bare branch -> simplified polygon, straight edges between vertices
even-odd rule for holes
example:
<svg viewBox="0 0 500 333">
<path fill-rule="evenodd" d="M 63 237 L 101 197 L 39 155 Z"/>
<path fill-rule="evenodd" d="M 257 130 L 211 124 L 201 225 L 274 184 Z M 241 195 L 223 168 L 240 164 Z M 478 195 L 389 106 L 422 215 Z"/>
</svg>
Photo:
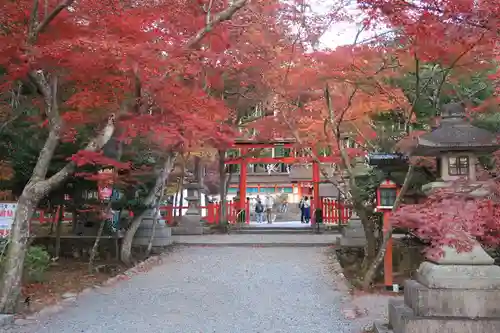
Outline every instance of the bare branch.
<svg viewBox="0 0 500 333">
<path fill-rule="evenodd" d="M 482 33 L 478 40 L 473 43 L 460 54 L 443 72 L 443 76 L 439 85 L 435 92 L 433 100 L 433 105 L 435 109 L 437 109 L 442 89 L 446 80 L 451 72 L 459 61 L 476 46 L 483 39 L 486 33 Z"/>
<path fill-rule="evenodd" d="M 50 128 L 49 135 L 40 153 L 33 171 L 31 179 L 37 181 L 45 179 L 52 157 L 58 144 L 62 128 L 62 121 L 60 117 L 58 105 L 57 94 L 58 83 L 57 76 L 52 76 L 50 85 L 46 80 L 42 72 L 38 71 L 29 73 L 29 76 L 42 92 L 45 103 L 45 112 L 47 116 Z"/>
<path fill-rule="evenodd" d="M 44 73 L 41 71 L 33 71 L 28 73 L 28 76 L 31 82 L 35 85 L 42 95 L 44 99 L 46 105 L 45 110 L 49 123 L 50 128 L 59 131 L 62 125 L 62 121 L 60 117 L 58 104 L 57 97 L 58 81 L 55 75 L 51 77 L 51 83 L 47 82 Z"/>
<path fill-rule="evenodd" d="M 31 40 L 35 38 L 36 34 L 36 28 L 38 24 L 38 18 L 39 0 L 34 0 L 33 3 L 33 7 L 31 12 L 28 30 L 29 39 Z"/>
<path fill-rule="evenodd" d="M 203 8 L 206 14 L 206 26 L 208 26 L 210 24 L 211 20 L 211 13 L 213 2 L 213 0 L 210 0 L 205 9 L 205 5 L 203 6 L 204 8 Z"/>
<path fill-rule="evenodd" d="M 342 196 L 346 197 L 347 193 L 345 193 L 338 182 L 332 179 L 322 165 L 322 164 L 315 152 L 311 149 L 309 152 L 310 156 L 314 159 L 312 160 L 319 165 L 321 174 L 324 176 L 328 183 L 332 184 L 339 192 Z M 300 136 L 298 132 L 290 122 L 284 113 L 279 113 L 282 114 L 282 119 L 285 123 L 289 129 L 297 143 L 303 147 L 304 143 Z"/>
<path fill-rule="evenodd" d="M 73 162 L 70 162 L 63 168 L 51 177 L 48 179 L 38 183 L 36 186 L 35 190 L 38 194 L 43 195 L 47 194 L 49 190 L 63 183 L 74 171 L 77 165 Z M 100 150 L 111 138 L 115 130 L 115 116 L 113 113 L 108 119 L 106 126 L 100 131 L 100 133 L 89 142 L 84 150 L 86 151 L 93 152 Z"/>
<path fill-rule="evenodd" d="M 33 38 L 36 39 L 39 33 L 43 32 L 47 27 L 57 16 L 60 12 L 73 4 L 74 0 L 64 0 L 56 6 L 50 14 L 46 16 L 42 22 L 38 25 L 34 31 L 34 33 Z"/>
<path fill-rule="evenodd" d="M 192 48 L 197 46 L 198 44 L 205 36 L 208 33 L 218 24 L 224 21 L 230 20 L 235 13 L 242 8 L 247 4 L 248 0 L 235 0 L 229 7 L 218 13 L 213 16 L 211 21 L 203 28 L 196 33 L 193 37 L 188 40 L 186 44 L 186 48 Z"/>
</svg>

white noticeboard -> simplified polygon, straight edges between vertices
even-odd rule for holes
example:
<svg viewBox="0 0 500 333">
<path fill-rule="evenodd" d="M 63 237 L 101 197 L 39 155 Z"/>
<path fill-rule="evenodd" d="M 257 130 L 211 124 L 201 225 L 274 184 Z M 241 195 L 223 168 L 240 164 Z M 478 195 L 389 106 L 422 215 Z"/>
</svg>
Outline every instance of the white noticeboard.
<svg viewBox="0 0 500 333">
<path fill-rule="evenodd" d="M 4 238 L 9 236 L 14 218 L 14 215 L 17 208 L 17 203 L 1 203 L 0 201 L 0 238 Z"/>
</svg>

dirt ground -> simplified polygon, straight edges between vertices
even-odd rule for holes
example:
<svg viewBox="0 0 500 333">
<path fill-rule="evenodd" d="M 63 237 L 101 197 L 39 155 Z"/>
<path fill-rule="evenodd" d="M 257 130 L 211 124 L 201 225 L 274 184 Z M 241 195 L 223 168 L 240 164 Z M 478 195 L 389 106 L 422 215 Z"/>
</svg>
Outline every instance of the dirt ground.
<svg viewBox="0 0 500 333">
<path fill-rule="evenodd" d="M 383 283 L 378 283 L 368 292 L 361 291 L 356 289 L 350 284 L 349 279 L 354 277 L 354 273 L 351 277 L 349 271 L 346 275 L 337 258 L 337 254 L 333 246 L 327 253 L 330 263 L 330 269 L 334 283 L 340 289 L 345 291 L 349 296 L 345 298 L 342 310 L 344 317 L 353 321 L 356 327 L 359 332 L 371 332 L 374 321 L 387 321 L 388 317 L 388 303 L 390 299 L 402 299 L 402 293 L 397 293 L 386 291 Z M 395 284 L 404 281 L 407 277 L 399 276 L 395 280 Z"/>
<path fill-rule="evenodd" d="M 36 312 L 49 305 L 53 305 L 63 299 L 63 295 L 67 297 L 80 292 L 85 289 L 102 283 L 108 279 L 121 273 L 127 269 L 124 266 L 115 262 L 97 262 L 94 267 L 99 268 L 99 271 L 94 270 L 94 274 L 89 274 L 87 262 L 77 261 L 73 259 L 60 259 L 56 263 L 52 263 L 44 278 L 45 282 L 39 283 L 28 283 L 24 284 L 22 289 L 24 302 L 20 309 L 20 314 L 25 315 Z"/>
</svg>

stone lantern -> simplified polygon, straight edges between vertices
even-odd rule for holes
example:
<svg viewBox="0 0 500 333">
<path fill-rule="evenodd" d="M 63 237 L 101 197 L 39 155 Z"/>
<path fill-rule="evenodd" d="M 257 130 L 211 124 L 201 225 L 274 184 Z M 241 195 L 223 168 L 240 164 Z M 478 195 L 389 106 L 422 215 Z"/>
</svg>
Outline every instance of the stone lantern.
<svg viewBox="0 0 500 333">
<path fill-rule="evenodd" d="M 184 216 L 182 216 L 181 220 L 175 231 L 177 234 L 196 235 L 203 234 L 202 214 L 200 204 L 201 206 L 202 188 L 202 176 L 201 159 L 197 157 L 195 160 L 195 166 L 192 180 L 183 186 L 187 191 L 187 195 L 185 198 L 188 203 L 188 208 Z"/>
<path fill-rule="evenodd" d="M 389 324 L 375 323 L 374 332 L 415 333 L 443 332 L 464 333 L 489 333 L 500 332 L 500 268 L 475 239 L 472 239 L 472 251 L 459 253 L 454 247 L 442 246 L 443 255 L 437 259 L 429 258 L 421 264 L 415 275 L 415 279 L 406 281 L 404 288 L 404 300 L 389 300 Z M 477 162 L 477 155 L 491 153 L 500 148 L 495 134 L 471 125 L 465 118 L 464 105 L 457 103 L 444 105 L 441 124 L 435 130 L 418 138 L 411 150 L 412 155 L 436 157 L 441 180 L 426 185 L 423 189 L 427 193 L 437 188 L 450 187 L 456 179 L 465 178 L 467 181 L 460 185 L 464 188 L 476 189 L 478 184 L 475 167 Z M 470 193 L 471 199 L 489 195 L 487 188 L 483 187 Z"/>
<path fill-rule="evenodd" d="M 465 109 L 462 103 L 453 103 L 443 106 L 442 119 L 440 125 L 431 132 L 417 138 L 410 150 L 411 156 L 428 156 L 435 157 L 439 176 L 439 181 L 429 184 L 422 189 L 426 192 L 430 192 L 434 188 L 449 186 L 452 181 L 463 178 L 471 182 L 476 182 L 476 167 L 478 155 L 489 154 L 499 149 L 497 135 L 486 130 L 473 126 L 465 117 Z"/>
<path fill-rule="evenodd" d="M 372 169 L 366 162 L 364 157 L 356 157 L 353 159 L 354 165 L 352 171 L 353 174 L 355 178 L 361 177 L 367 177 Z"/>
</svg>

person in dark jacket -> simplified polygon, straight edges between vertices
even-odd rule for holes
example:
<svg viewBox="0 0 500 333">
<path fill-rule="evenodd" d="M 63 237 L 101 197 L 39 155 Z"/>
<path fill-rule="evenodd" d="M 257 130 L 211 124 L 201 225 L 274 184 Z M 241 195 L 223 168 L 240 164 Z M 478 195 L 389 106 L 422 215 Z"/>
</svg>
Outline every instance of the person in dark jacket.
<svg viewBox="0 0 500 333">
<path fill-rule="evenodd" d="M 299 203 L 299 207 L 301 214 L 301 218 L 300 216 L 301 222 L 301 223 L 305 223 L 304 218 L 304 198 L 301 198 L 300 202 Z"/>
<path fill-rule="evenodd" d="M 264 207 L 260 199 L 258 199 L 256 205 L 255 204 L 256 222 L 259 223 L 263 223 L 264 221 Z"/>
<path fill-rule="evenodd" d="M 307 196 L 304 198 L 303 207 L 304 223 L 310 223 L 311 217 L 311 204 Z"/>
</svg>

